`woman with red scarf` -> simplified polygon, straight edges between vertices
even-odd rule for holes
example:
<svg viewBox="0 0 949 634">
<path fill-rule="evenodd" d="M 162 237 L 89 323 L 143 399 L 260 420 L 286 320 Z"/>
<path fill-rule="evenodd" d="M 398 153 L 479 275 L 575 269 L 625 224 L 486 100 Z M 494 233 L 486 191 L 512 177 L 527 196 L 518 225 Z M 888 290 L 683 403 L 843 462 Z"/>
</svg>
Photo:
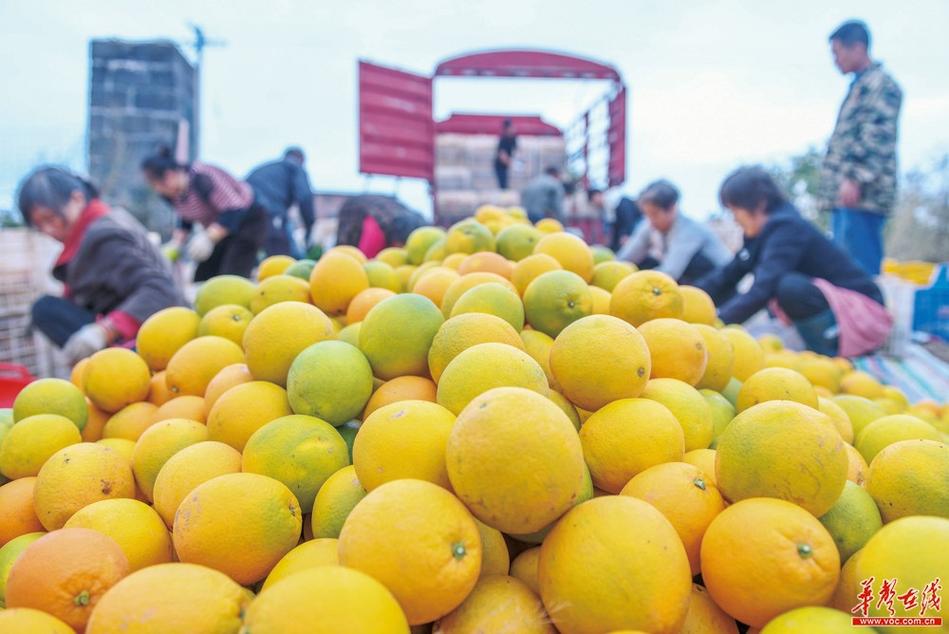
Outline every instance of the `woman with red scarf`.
<svg viewBox="0 0 949 634">
<path fill-rule="evenodd" d="M 124 211 L 111 209 L 98 198 L 98 193 L 90 183 L 61 168 L 46 166 L 33 171 L 19 186 L 18 205 L 26 224 L 63 244 L 63 250 L 55 262 L 52 275 L 64 284 L 64 297 L 43 296 L 32 307 L 32 324 L 63 350 L 68 362 L 74 363 L 110 345 L 121 345 L 133 341 L 141 324 L 152 314 L 166 307 L 187 304 L 174 281 L 167 263 L 147 238 L 145 231 L 137 221 Z"/>
</svg>

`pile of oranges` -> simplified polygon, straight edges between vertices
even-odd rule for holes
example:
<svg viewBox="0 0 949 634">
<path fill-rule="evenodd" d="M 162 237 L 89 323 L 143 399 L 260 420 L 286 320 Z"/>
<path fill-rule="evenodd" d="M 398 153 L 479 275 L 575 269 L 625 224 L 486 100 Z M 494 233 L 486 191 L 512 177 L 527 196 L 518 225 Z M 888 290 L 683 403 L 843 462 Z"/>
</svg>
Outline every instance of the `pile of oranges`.
<svg viewBox="0 0 949 634">
<path fill-rule="evenodd" d="M 143 324 L 134 349 L 108 348 L 75 366 L 70 380 L 42 379 L 25 388 L 0 420 L 0 632 L 253 634 L 672 633 L 799 632 L 849 632 L 852 607 L 893 578 L 898 592 L 917 591 L 916 605 L 870 601 L 867 616 L 917 615 L 938 593 L 949 568 L 949 407 L 927 402 L 910 405 L 903 394 L 840 359 L 784 350 L 774 338 L 755 339 L 739 327 L 720 324 L 708 295 L 653 271 L 640 271 L 546 220 L 533 227 L 518 209 L 485 208 L 447 230 L 426 226 L 369 261 L 354 247 L 335 247 L 316 262 L 277 256 L 262 262 L 256 283 L 223 275 L 200 287 L 194 307 L 162 310 Z"/>
</svg>

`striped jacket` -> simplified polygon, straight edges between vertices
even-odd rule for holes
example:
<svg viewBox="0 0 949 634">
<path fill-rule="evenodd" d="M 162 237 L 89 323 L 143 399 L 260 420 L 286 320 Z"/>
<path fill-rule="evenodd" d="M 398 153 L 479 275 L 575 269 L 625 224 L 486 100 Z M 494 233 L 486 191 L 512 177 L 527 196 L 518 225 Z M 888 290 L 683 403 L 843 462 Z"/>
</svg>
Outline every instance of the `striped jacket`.
<svg viewBox="0 0 949 634">
<path fill-rule="evenodd" d="M 841 106 L 822 166 L 820 200 L 820 208 L 828 210 L 838 207 L 837 195 L 841 180 L 848 179 L 859 184 L 861 191 L 860 209 L 886 214 L 895 207 L 898 173 L 897 154 L 898 120 L 902 99 L 902 90 L 892 77 L 884 71 L 879 63 L 874 62 L 854 80 Z"/>
</svg>

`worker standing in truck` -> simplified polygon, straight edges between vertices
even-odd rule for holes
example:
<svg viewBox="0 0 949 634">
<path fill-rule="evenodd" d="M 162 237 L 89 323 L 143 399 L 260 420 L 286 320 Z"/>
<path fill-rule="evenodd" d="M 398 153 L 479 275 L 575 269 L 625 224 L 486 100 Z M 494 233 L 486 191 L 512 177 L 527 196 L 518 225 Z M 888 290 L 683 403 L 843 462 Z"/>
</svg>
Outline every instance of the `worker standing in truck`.
<svg viewBox="0 0 949 634">
<path fill-rule="evenodd" d="M 499 189 L 504 190 L 508 189 L 509 181 L 509 171 L 517 145 L 517 140 L 512 121 L 509 119 L 504 119 L 502 126 L 502 131 L 495 156 L 494 165 L 496 175 Z"/>
</svg>

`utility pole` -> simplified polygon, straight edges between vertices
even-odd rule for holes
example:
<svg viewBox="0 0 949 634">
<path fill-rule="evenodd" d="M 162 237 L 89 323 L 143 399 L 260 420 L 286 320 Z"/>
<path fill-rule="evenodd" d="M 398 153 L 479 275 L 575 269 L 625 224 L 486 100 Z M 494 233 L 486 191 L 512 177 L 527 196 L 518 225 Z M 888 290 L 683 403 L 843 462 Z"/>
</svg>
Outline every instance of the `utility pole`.
<svg viewBox="0 0 949 634">
<path fill-rule="evenodd" d="M 203 27 L 194 23 L 188 23 L 194 34 L 194 41 L 190 44 L 195 52 L 195 66 L 193 92 L 193 101 L 194 119 L 197 129 L 194 135 L 193 159 L 199 157 L 199 137 L 203 126 L 201 122 L 201 85 L 204 48 L 211 46 L 224 47 L 227 43 L 223 40 L 206 37 Z"/>
</svg>

